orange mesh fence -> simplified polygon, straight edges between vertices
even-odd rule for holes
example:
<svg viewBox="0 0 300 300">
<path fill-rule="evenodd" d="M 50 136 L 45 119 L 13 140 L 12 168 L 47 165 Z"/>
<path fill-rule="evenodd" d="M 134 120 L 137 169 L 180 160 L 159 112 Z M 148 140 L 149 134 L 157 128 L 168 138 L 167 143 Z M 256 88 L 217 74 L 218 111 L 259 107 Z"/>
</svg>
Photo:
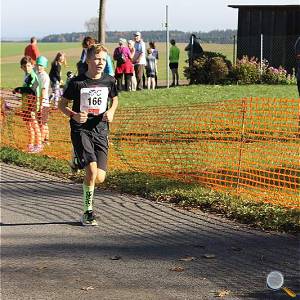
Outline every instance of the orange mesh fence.
<svg viewBox="0 0 300 300">
<path fill-rule="evenodd" d="M 110 142 L 109 165 L 110 170 L 134 171 L 172 178 L 187 182 L 197 182 L 215 189 L 221 189 L 257 201 L 262 201 L 299 209 L 300 164 L 299 166 L 300 124 L 300 99 L 245 98 L 214 103 L 199 104 L 186 107 L 182 106 L 167 106 L 140 108 L 123 108 L 118 110 L 111 127 Z M 29 134 L 20 99 L 6 91 L 2 91 L 2 145 L 8 145 L 23 150 L 27 149 Z M 48 121 L 50 145 L 45 146 L 41 154 L 70 160 L 71 147 L 68 120 L 62 113 L 51 108 Z"/>
</svg>

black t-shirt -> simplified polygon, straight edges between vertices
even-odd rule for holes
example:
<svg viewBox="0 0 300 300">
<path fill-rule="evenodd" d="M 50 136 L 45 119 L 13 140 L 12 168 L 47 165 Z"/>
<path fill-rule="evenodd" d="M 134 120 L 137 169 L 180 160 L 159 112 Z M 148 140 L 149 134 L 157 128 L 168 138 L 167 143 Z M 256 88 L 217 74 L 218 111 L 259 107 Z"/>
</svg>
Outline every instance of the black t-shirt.
<svg viewBox="0 0 300 300">
<path fill-rule="evenodd" d="M 80 104 L 81 90 L 84 89 L 103 88 L 107 88 L 108 92 L 108 98 L 113 98 L 118 95 L 115 78 L 109 75 L 103 73 L 100 79 L 92 79 L 88 78 L 84 73 L 72 79 L 68 85 L 67 89 L 63 92 L 63 97 L 69 100 L 73 101 L 72 111 L 76 112 L 80 112 Z M 84 129 L 97 132 L 108 128 L 107 123 L 102 121 L 103 113 L 98 115 L 88 114 L 88 119 L 86 123 L 78 123 L 72 119 L 70 120 L 71 130 L 75 130 L 75 131 Z M 106 104 L 105 111 L 109 108 Z"/>
</svg>

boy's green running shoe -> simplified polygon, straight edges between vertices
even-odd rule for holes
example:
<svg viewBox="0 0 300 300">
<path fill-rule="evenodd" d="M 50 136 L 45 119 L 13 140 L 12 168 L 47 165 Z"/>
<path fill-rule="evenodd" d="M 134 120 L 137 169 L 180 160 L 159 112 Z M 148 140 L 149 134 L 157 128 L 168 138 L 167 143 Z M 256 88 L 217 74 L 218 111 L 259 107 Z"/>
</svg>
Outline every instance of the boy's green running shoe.
<svg viewBox="0 0 300 300">
<path fill-rule="evenodd" d="M 93 212 L 94 211 L 86 211 L 82 216 L 80 221 L 83 226 L 97 226 L 98 224 L 96 220 L 95 215 Z"/>
</svg>

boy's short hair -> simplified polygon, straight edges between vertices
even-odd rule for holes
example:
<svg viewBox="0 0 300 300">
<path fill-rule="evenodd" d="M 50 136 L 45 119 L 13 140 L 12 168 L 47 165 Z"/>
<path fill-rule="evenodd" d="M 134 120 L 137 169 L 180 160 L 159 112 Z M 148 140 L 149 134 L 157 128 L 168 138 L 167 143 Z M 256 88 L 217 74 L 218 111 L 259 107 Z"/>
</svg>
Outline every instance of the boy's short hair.
<svg viewBox="0 0 300 300">
<path fill-rule="evenodd" d="M 28 56 L 24 56 L 20 61 L 20 65 L 22 66 L 27 64 L 28 63 L 33 64 L 32 58 Z"/>
<path fill-rule="evenodd" d="M 89 44 L 94 43 L 97 41 L 93 38 L 89 36 L 87 36 L 83 39 L 82 43 L 82 47 L 84 48 L 88 48 Z"/>
<path fill-rule="evenodd" d="M 98 54 L 98 53 L 102 52 L 102 51 L 107 53 L 108 52 L 106 48 L 103 44 L 95 44 L 93 45 L 89 48 L 87 50 L 87 59 L 90 59 L 94 54 Z"/>
<path fill-rule="evenodd" d="M 170 43 L 172 44 L 170 45 L 175 45 L 176 43 L 177 42 L 173 39 L 171 39 Z"/>
<path fill-rule="evenodd" d="M 155 49 L 155 42 L 154 41 L 150 41 L 149 44 L 150 48 Z"/>
</svg>

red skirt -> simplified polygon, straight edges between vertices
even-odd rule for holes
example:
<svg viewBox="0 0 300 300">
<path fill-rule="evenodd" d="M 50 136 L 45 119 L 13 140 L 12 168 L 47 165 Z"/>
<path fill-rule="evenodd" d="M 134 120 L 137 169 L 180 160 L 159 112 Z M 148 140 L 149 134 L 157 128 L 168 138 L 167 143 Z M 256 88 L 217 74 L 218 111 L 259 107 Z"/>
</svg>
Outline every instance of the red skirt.
<svg viewBox="0 0 300 300">
<path fill-rule="evenodd" d="M 115 73 L 116 75 L 121 74 L 133 74 L 134 72 L 134 67 L 130 59 L 127 59 L 125 63 L 121 65 L 116 67 Z"/>
</svg>

